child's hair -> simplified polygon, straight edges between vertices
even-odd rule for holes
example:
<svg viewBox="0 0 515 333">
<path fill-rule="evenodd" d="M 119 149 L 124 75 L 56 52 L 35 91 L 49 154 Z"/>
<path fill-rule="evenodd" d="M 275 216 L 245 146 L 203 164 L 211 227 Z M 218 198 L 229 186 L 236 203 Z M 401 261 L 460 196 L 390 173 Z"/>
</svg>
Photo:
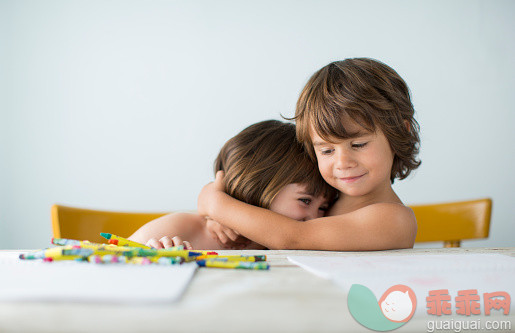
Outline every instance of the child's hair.
<svg viewBox="0 0 515 333">
<path fill-rule="evenodd" d="M 297 139 L 304 144 L 312 159 L 316 159 L 309 131 L 314 130 L 321 138 L 329 142 L 339 139 L 346 139 L 355 137 L 358 133 L 350 133 L 345 127 L 345 120 L 351 119 L 369 131 L 374 132 L 377 125 L 386 137 L 394 154 L 394 159 L 390 177 L 392 184 L 395 178 L 404 179 L 422 163 L 416 159 L 419 149 L 420 140 L 418 134 L 419 126 L 414 117 L 414 109 L 412 104 L 408 87 L 402 78 L 391 68 L 385 64 L 376 60 L 367 58 L 355 58 L 330 63 L 318 71 L 311 77 L 301 93 L 297 105 L 295 117 L 297 128 Z"/>
<path fill-rule="evenodd" d="M 268 120 L 251 125 L 226 142 L 215 161 L 214 167 L 215 173 L 222 169 L 225 174 L 225 192 L 231 196 L 246 203 L 268 209 L 276 195 L 284 186 L 294 183 L 306 184 L 307 192 L 315 196 L 322 195 L 332 202 L 336 197 L 337 191 L 326 183 L 321 176 L 316 165 L 310 158 L 296 138 L 295 125 L 275 120 Z"/>
</svg>

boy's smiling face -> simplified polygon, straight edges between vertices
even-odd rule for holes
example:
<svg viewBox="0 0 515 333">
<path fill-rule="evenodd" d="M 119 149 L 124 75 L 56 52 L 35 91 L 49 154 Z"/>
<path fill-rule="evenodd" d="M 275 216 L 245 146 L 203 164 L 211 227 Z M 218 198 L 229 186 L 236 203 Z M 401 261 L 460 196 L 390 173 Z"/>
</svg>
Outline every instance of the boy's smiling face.
<svg viewBox="0 0 515 333">
<path fill-rule="evenodd" d="M 363 196 L 391 187 L 390 178 L 394 155 L 388 141 L 382 131 L 378 128 L 373 132 L 368 131 L 353 121 L 345 121 L 345 128 L 350 133 L 358 133 L 353 138 L 345 139 L 333 138 L 330 143 L 321 138 L 312 127 L 310 132 L 312 144 L 316 155 L 320 172 L 326 182 L 344 194 L 350 196 Z"/>
</svg>

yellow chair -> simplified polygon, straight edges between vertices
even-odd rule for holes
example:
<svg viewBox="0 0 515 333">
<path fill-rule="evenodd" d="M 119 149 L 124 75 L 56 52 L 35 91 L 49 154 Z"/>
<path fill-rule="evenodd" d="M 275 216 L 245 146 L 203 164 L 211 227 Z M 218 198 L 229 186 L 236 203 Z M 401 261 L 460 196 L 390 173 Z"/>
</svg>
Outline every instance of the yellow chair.
<svg viewBox="0 0 515 333">
<path fill-rule="evenodd" d="M 490 198 L 476 200 L 424 205 L 411 205 L 417 220 L 418 227 L 416 242 L 444 242 L 444 247 L 459 247 L 462 239 L 475 239 L 488 238 L 489 232 L 492 203 Z M 106 232 L 125 237 L 129 236 L 145 223 L 167 214 L 168 213 L 133 213 L 93 210 L 57 205 L 53 205 L 51 210 L 53 237 L 86 240 L 93 242 L 107 242 L 99 233 Z"/>
<path fill-rule="evenodd" d="M 433 242 L 444 241 L 444 247 L 460 247 L 461 240 L 468 239 L 477 239 L 488 238 L 489 233 L 492 205 L 492 200 L 488 198 L 475 200 L 424 205 L 411 205 L 417 219 L 418 229 L 415 242 Z"/>
<path fill-rule="evenodd" d="M 64 238 L 82 240 L 87 240 L 98 243 L 107 243 L 107 240 L 100 236 L 101 232 L 111 233 L 123 237 L 128 237 L 143 225 L 150 221 L 168 213 L 136 213 L 118 212 L 84 209 L 59 205 L 56 204 L 51 207 L 51 215 L 53 234 L 53 238 Z"/>
</svg>

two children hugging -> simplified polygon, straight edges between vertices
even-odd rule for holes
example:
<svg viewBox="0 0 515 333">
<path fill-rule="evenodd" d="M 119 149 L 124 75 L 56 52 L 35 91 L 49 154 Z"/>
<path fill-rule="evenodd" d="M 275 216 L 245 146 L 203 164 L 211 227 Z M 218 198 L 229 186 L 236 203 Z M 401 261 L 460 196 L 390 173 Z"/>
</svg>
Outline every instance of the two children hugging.
<svg viewBox="0 0 515 333">
<path fill-rule="evenodd" d="M 336 197 L 337 191 L 324 182 L 316 166 L 305 152 L 303 147 L 296 139 L 295 125 L 274 120 L 268 120 L 251 125 L 226 142 L 215 161 L 215 172 L 221 170 L 225 172 L 225 181 L 224 192 L 245 203 L 275 212 L 297 221 L 304 221 L 322 217 Z M 210 229 L 219 225 L 199 214 L 185 213 L 172 213 L 164 216 L 148 223 L 135 232 L 129 239 L 157 248 L 164 248 L 180 245 L 190 249 L 224 249 L 227 238 L 220 242 L 211 234 Z M 249 249 L 266 249 L 260 244 L 239 236 L 239 241 L 233 247 Z M 232 239 L 238 239 L 238 234 L 228 228 L 226 231 Z"/>
<path fill-rule="evenodd" d="M 295 158 L 280 160 L 293 173 L 301 160 L 308 161 L 323 180 L 304 170 L 303 177 L 283 183 L 281 189 L 270 196 L 262 191 L 261 196 L 268 196 L 270 206 L 235 194 L 230 189 L 235 176 L 223 163 L 216 174 L 216 180 L 203 188 L 198 199 L 198 218 L 203 220 L 202 227 L 193 234 L 203 233 L 205 239 L 210 238 L 214 243 L 191 242 L 191 246 L 200 249 L 217 249 L 214 244 L 224 247 L 228 245 L 261 246 L 272 249 L 291 249 L 353 251 L 397 249 L 413 247 L 417 229 L 416 220 L 412 210 L 404 205 L 392 188 L 393 180 L 405 178 L 421 164 L 416 158 L 419 147 L 418 124 L 414 118 L 414 110 L 406 83 L 392 68 L 376 60 L 364 58 L 356 58 L 331 63 L 315 73 L 305 86 L 298 100 L 295 117 L 297 139 L 304 147 Z M 175 239 L 170 236 L 194 237 L 194 235 L 164 227 L 151 227 L 157 220 L 144 226 L 132 236 L 133 241 L 149 242 L 153 247 L 167 247 L 182 243 L 181 237 Z M 281 192 L 294 187 L 312 198 L 308 203 L 317 205 L 321 213 L 293 215 L 294 210 L 279 201 Z M 236 176 L 240 181 L 252 177 L 253 181 L 263 178 L 265 185 L 282 178 L 283 174 L 267 174 L 267 169 L 273 165 L 263 165 L 263 169 L 250 174 L 241 173 Z M 281 156 L 283 146 L 273 141 L 268 149 Z M 245 149 L 252 154 L 261 149 L 259 145 L 250 143 Z M 250 167 L 257 159 L 233 161 Z M 139 232 L 143 229 L 156 229 L 156 232 Z M 296 196 L 292 196 L 291 201 L 302 201 Z M 323 210 L 329 204 L 329 210 Z"/>
</svg>

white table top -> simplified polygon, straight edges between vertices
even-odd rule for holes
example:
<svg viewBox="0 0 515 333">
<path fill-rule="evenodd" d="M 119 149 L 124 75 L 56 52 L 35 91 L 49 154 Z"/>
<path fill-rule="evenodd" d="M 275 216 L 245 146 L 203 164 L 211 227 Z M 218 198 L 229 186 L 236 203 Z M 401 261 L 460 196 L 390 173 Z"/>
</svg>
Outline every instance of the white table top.
<svg viewBox="0 0 515 333">
<path fill-rule="evenodd" d="M 340 332 L 372 332 L 355 321 L 348 311 L 346 293 L 330 281 L 320 278 L 289 262 L 286 257 L 291 255 L 316 256 L 408 255 L 482 253 L 499 253 L 515 257 L 515 248 L 459 248 L 455 249 L 417 249 L 371 252 L 288 251 L 217 251 L 221 254 L 266 254 L 271 267 L 270 271 L 258 271 L 205 268 L 199 270 L 180 301 L 169 305 L 127 305 L 72 303 L 14 302 L 0 303 L 0 332 L 151 332 L 162 331 L 185 332 Z M 426 331 L 427 318 L 413 318 L 396 332 Z M 501 318 L 515 323 L 514 314 Z"/>
</svg>

